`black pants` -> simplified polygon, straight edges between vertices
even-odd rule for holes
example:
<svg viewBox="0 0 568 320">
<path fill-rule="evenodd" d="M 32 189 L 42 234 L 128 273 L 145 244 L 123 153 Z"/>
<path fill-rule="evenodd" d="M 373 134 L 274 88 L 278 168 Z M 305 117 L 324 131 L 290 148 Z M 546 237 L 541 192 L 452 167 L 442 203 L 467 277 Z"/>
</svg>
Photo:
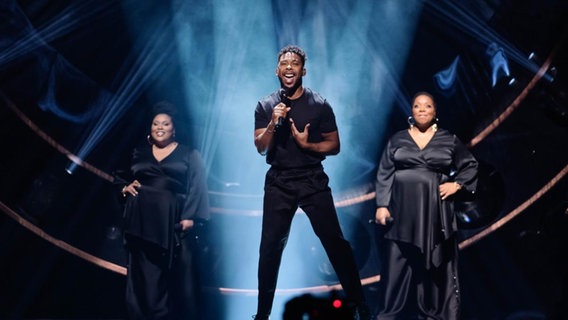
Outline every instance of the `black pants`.
<svg viewBox="0 0 568 320">
<path fill-rule="evenodd" d="M 381 271 L 381 291 L 384 296 L 384 303 L 376 320 L 414 319 L 443 320 L 454 320 L 459 319 L 460 308 L 459 283 L 457 265 L 457 242 L 454 236 L 442 243 L 444 256 L 442 264 L 438 267 L 433 266 L 427 269 L 424 262 L 424 256 L 417 247 L 407 243 L 383 239 L 382 248 L 386 260 Z"/>
<path fill-rule="evenodd" d="M 322 167 L 303 169 L 288 169 L 282 170 L 271 168 L 266 174 L 261 241 L 259 250 L 258 283 L 259 292 L 257 312 L 257 316 L 267 316 L 271 312 L 282 254 L 288 238 L 293 216 L 299 206 L 307 215 L 314 231 L 320 240 L 335 271 L 348 299 L 357 304 L 363 304 L 364 296 L 351 246 L 342 234 L 328 182 L 328 178 Z"/>
<path fill-rule="evenodd" d="M 202 319 L 199 310 L 200 286 L 198 280 L 198 264 L 195 253 L 195 247 L 191 233 L 179 241 L 180 245 L 176 250 L 174 259 L 170 268 L 167 250 L 140 239 L 132 238 L 127 239 L 129 256 L 126 291 L 126 303 L 129 319 Z"/>
</svg>

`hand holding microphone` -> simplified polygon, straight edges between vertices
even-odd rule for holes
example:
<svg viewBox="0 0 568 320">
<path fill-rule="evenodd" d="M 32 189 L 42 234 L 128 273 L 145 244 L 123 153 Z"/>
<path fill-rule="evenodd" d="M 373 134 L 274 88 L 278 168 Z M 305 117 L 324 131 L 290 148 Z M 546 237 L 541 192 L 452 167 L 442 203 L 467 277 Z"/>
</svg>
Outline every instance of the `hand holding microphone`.
<svg viewBox="0 0 568 320">
<path fill-rule="evenodd" d="M 387 207 L 380 207 L 376 209 L 376 211 L 374 219 L 370 219 L 368 223 L 375 223 L 379 225 L 383 225 L 388 227 L 394 223 L 394 219 L 391 215 Z"/>
<path fill-rule="evenodd" d="M 288 111 L 290 107 L 289 108 L 290 101 L 285 89 L 283 88 L 282 87 L 279 91 L 280 100 L 285 106 L 286 113 Z M 278 128 L 282 126 L 283 122 L 284 117 L 279 117 L 275 126 Z"/>
</svg>

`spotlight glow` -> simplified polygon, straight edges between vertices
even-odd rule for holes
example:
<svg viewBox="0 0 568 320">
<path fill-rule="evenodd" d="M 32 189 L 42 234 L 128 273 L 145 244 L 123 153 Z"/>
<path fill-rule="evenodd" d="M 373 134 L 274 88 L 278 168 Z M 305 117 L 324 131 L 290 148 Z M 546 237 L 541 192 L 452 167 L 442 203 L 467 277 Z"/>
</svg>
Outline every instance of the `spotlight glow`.
<svg viewBox="0 0 568 320">
<path fill-rule="evenodd" d="M 376 169 L 374 155 L 378 152 L 392 103 L 396 101 L 398 106 L 409 110 L 408 98 L 399 88 L 399 81 L 422 5 L 422 1 L 413 1 L 411 6 L 394 0 L 380 1 L 331 1 L 322 6 L 317 2 L 290 1 L 286 2 L 230 1 L 216 1 L 215 5 L 201 4 L 198 10 L 186 1 L 176 0 L 173 7 L 177 44 L 187 100 L 192 102 L 190 111 L 200 122 L 197 144 L 205 160 L 214 192 L 261 195 L 265 172 L 268 168 L 264 158 L 257 154 L 252 137 L 255 105 L 258 99 L 277 89 L 279 85 L 274 73 L 278 49 L 287 44 L 296 44 L 304 48 L 308 55 L 304 85 L 321 93 L 332 105 L 337 118 L 343 149 L 339 156 L 327 158 L 324 163 L 329 174 L 332 188 L 340 190 Z M 287 271 L 303 265 L 305 243 L 291 236 L 283 257 L 278 284 L 279 289 L 297 285 L 312 286 L 314 279 L 309 279 L 305 269 L 297 274 Z M 239 265 L 243 270 L 238 280 L 246 288 L 256 288 L 257 256 L 243 255 L 241 261 L 232 262 L 230 268 Z M 251 225 L 231 224 L 232 229 L 247 230 L 238 242 L 240 247 L 231 249 L 240 252 L 258 252 L 260 229 L 251 229 Z M 226 315 L 253 313 L 256 302 L 253 298 L 250 305 L 228 302 Z M 373 115 L 373 134 L 362 137 L 358 119 Z M 233 208 L 232 197 L 219 197 L 218 208 Z M 262 197 L 252 197 L 246 208 L 262 208 Z M 302 227 L 305 217 L 299 216 L 294 219 L 292 229 Z M 275 301 L 273 315 L 280 314 L 281 309 Z M 206 65 L 215 65 L 211 72 L 204 72 Z M 236 279 L 220 279 L 226 283 L 236 282 Z M 344 224 L 343 228 L 349 230 L 350 226 Z M 234 275 L 234 271 L 221 273 Z"/>
<path fill-rule="evenodd" d="M 536 75 L 539 70 L 539 66 L 530 59 L 525 56 L 527 55 L 500 35 L 488 25 L 474 15 L 459 2 L 455 1 L 432 2 L 428 1 L 426 8 L 439 17 L 441 21 L 448 23 L 453 27 L 471 36 L 471 37 L 488 46 L 494 44 L 502 53 L 525 69 Z M 553 81 L 551 75 L 545 75 L 543 78 L 548 81 Z M 498 66 L 502 66 L 500 61 Z M 501 57 L 498 58 L 501 61 Z"/>
</svg>

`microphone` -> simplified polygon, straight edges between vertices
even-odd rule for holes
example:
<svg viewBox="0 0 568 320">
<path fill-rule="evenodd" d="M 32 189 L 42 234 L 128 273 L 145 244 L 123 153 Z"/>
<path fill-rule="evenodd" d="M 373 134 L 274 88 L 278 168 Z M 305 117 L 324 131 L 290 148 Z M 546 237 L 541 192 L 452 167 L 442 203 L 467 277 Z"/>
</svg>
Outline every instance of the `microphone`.
<svg viewBox="0 0 568 320">
<path fill-rule="evenodd" d="M 280 90 L 279 88 L 279 93 L 280 101 L 284 103 L 288 108 L 289 104 L 289 99 L 286 93 L 286 90 L 282 88 Z M 277 122 L 275 126 L 278 128 L 282 126 L 283 122 L 283 118 L 281 117 L 279 117 Z"/>
<path fill-rule="evenodd" d="M 394 218 L 391 216 L 386 218 L 386 226 L 389 226 L 393 224 L 394 222 Z M 375 219 L 369 219 L 368 222 L 370 224 L 375 224 Z"/>
</svg>

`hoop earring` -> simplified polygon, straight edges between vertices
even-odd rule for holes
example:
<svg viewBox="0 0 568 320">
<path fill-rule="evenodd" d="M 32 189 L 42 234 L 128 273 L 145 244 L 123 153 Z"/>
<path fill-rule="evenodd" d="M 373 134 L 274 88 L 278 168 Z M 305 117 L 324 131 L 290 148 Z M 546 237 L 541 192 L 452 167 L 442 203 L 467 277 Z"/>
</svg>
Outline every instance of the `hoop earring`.
<svg viewBox="0 0 568 320">
<path fill-rule="evenodd" d="M 409 128 L 412 129 L 414 127 L 415 123 L 415 122 L 412 116 L 409 116 L 407 119 L 408 125 L 409 123 Z"/>
<path fill-rule="evenodd" d="M 149 145 L 153 145 L 153 140 L 151 136 L 152 135 L 147 135 L 147 141 Z"/>
</svg>

